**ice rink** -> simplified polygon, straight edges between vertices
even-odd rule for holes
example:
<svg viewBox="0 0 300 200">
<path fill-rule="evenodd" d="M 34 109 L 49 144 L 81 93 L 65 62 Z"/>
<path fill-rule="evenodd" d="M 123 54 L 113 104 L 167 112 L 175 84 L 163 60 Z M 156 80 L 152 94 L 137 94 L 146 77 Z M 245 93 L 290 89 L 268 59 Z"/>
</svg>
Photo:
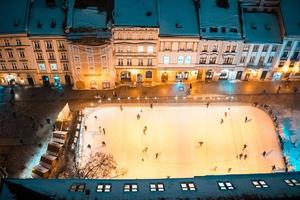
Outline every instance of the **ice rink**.
<svg viewBox="0 0 300 200">
<path fill-rule="evenodd" d="M 201 175 L 260 173 L 272 172 L 272 166 L 276 165 L 276 170 L 285 169 L 281 151 L 272 121 L 267 114 L 257 108 L 247 104 L 233 105 L 220 104 L 206 105 L 194 104 L 190 105 L 182 104 L 167 105 L 155 103 L 152 109 L 148 104 L 139 105 L 123 105 L 122 112 L 119 105 L 108 105 L 95 108 L 87 108 L 83 111 L 85 115 L 83 122 L 87 127 L 87 131 L 83 131 L 80 152 L 82 165 L 88 159 L 91 152 L 102 151 L 113 155 L 119 167 L 127 170 L 127 174 L 121 178 L 142 178 L 191 177 Z M 101 145 L 103 140 L 107 146 Z M 139 113 L 141 119 L 136 119 Z M 244 122 L 247 115 L 248 121 Z M 101 125 L 101 132 L 98 130 Z M 102 132 L 105 127 L 105 134 Z M 265 150 L 265 156 L 262 155 Z"/>
</svg>

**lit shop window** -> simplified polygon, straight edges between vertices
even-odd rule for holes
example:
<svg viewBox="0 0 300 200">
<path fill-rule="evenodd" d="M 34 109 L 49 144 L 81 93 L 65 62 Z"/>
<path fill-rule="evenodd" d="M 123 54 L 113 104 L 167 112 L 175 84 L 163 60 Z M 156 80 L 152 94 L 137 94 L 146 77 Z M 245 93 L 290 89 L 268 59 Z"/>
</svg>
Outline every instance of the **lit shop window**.
<svg viewBox="0 0 300 200">
<path fill-rule="evenodd" d="M 268 188 L 268 186 L 266 182 L 262 180 L 254 180 L 256 181 L 252 181 L 252 183 L 255 187 L 256 188 Z"/>
<path fill-rule="evenodd" d="M 151 184 L 150 185 L 150 191 L 153 192 L 159 191 L 160 192 L 165 191 L 164 186 L 162 183 L 153 183 Z"/>
<path fill-rule="evenodd" d="M 111 184 L 98 184 L 97 187 L 96 191 L 99 192 L 110 192 L 111 190 Z"/>
<path fill-rule="evenodd" d="M 228 181 L 224 182 L 218 182 L 219 189 L 222 190 L 234 190 L 234 187 L 232 183 Z"/>
<path fill-rule="evenodd" d="M 182 191 L 195 191 L 196 189 L 196 188 L 194 184 L 195 183 L 189 182 L 185 183 L 181 183 L 181 185 L 180 183 Z"/>
<path fill-rule="evenodd" d="M 138 185 L 136 184 L 124 184 L 123 191 L 126 192 L 137 192 L 138 190 Z"/>
</svg>

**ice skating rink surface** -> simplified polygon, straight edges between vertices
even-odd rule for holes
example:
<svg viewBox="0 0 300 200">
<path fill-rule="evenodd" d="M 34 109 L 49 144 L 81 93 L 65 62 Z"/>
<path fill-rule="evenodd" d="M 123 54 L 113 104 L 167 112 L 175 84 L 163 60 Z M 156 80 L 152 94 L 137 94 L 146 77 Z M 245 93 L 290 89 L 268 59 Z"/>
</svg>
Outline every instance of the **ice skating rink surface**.
<svg viewBox="0 0 300 200">
<path fill-rule="evenodd" d="M 131 105 L 122 105 L 123 110 L 117 105 L 107 105 L 95 108 L 88 108 L 84 109 L 85 117 L 83 122 L 87 129 L 83 134 L 80 151 L 81 155 L 81 165 L 86 162 L 90 154 L 100 151 L 112 154 L 117 162 L 119 168 L 125 169 L 127 173 L 123 176 L 117 178 L 142 178 L 191 177 L 201 175 L 258 173 L 271 173 L 273 164 L 278 169 L 284 169 L 284 164 L 280 147 L 271 118 L 261 110 L 248 104 L 232 105 L 223 104 L 201 105 L 173 104 L 175 105 L 154 104 L 152 110 L 148 104 Z M 103 140 L 107 146 L 101 145 Z M 136 119 L 139 113 L 141 119 Z M 105 135 L 102 131 L 105 127 Z M 244 117 L 248 118 L 246 123 Z M 98 127 L 101 126 L 101 133 Z M 264 150 L 266 154 L 263 156 Z"/>
</svg>

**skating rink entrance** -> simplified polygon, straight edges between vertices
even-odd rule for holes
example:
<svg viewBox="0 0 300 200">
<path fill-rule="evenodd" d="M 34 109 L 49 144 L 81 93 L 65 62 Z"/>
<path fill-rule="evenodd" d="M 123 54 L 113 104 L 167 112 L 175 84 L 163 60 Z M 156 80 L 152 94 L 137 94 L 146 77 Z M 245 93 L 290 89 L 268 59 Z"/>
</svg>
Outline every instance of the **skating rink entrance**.
<svg viewBox="0 0 300 200">
<path fill-rule="evenodd" d="M 80 147 L 80 161 L 82 165 L 86 162 L 90 154 L 99 151 L 112 154 L 117 162 L 118 168 L 126 169 L 127 173 L 123 176 L 117 178 L 164 178 L 169 177 L 174 178 L 204 175 L 231 174 L 260 173 L 271 173 L 273 165 L 278 170 L 284 170 L 284 163 L 279 143 L 272 120 L 266 113 L 259 109 L 247 104 L 234 105 L 218 104 L 207 106 L 194 104 L 190 105 L 178 104 L 170 105 L 154 104 L 152 109 L 148 104 L 133 105 L 126 104 L 121 107 L 116 105 L 105 105 L 94 108 L 87 108 L 82 111 L 85 115 L 82 126 L 86 126 L 86 130 L 82 129 Z M 102 132 L 105 127 L 105 134 Z M 101 133 L 99 128 L 101 125 Z"/>
</svg>

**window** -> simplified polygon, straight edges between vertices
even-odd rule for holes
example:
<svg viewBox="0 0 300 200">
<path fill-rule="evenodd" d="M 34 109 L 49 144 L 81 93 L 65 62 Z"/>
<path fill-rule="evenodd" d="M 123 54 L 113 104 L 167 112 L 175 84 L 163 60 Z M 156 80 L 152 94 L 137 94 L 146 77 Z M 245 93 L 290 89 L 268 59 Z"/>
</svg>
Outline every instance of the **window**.
<svg viewBox="0 0 300 200">
<path fill-rule="evenodd" d="M 147 59 L 147 64 L 148 66 L 152 66 L 152 59 Z"/>
<path fill-rule="evenodd" d="M 262 52 L 263 50 L 263 52 L 267 52 L 269 48 L 269 45 L 264 45 L 263 48 Z"/>
<path fill-rule="evenodd" d="M 61 52 L 61 60 L 67 60 L 67 57 L 65 52 Z"/>
<path fill-rule="evenodd" d="M 292 41 L 288 41 L 286 44 L 286 48 L 290 48 L 292 45 Z"/>
<path fill-rule="evenodd" d="M 79 55 L 79 48 L 77 46 L 73 46 L 73 51 L 75 55 Z"/>
<path fill-rule="evenodd" d="M 6 46 L 10 46 L 10 44 L 9 40 L 4 40 L 5 47 Z"/>
<path fill-rule="evenodd" d="M 152 54 L 153 54 L 153 46 L 148 46 L 147 51 L 147 53 Z"/>
<path fill-rule="evenodd" d="M 272 52 L 276 52 L 278 48 L 277 44 L 276 46 L 275 44 L 272 48 Z"/>
<path fill-rule="evenodd" d="M 253 64 L 255 60 L 255 56 L 251 56 L 249 62 L 251 64 Z"/>
<path fill-rule="evenodd" d="M 13 52 L 11 51 L 8 52 L 8 57 L 11 58 L 13 58 Z"/>
<path fill-rule="evenodd" d="M 298 51 L 294 52 L 294 53 L 291 59 L 293 60 L 297 60 L 298 56 L 299 56 L 299 52 Z"/>
<path fill-rule="evenodd" d="M 52 71 L 56 71 L 57 69 L 57 64 L 53 63 L 52 64 L 51 62 L 50 67 Z"/>
<path fill-rule="evenodd" d="M 111 192 L 111 184 L 98 184 L 96 190 L 98 192 Z"/>
<path fill-rule="evenodd" d="M 184 65 L 185 64 L 191 64 L 191 56 L 189 55 L 185 57 Z"/>
<path fill-rule="evenodd" d="M 25 56 L 24 51 L 20 51 L 19 54 L 20 58 L 25 58 Z"/>
<path fill-rule="evenodd" d="M 169 64 L 170 62 L 170 57 L 168 56 L 164 56 L 163 59 L 163 63 L 165 64 Z"/>
<path fill-rule="evenodd" d="M 63 71 L 68 71 L 68 65 L 69 64 L 65 63 L 63 65 Z"/>
<path fill-rule="evenodd" d="M 12 69 L 17 70 L 17 64 L 16 63 L 12 63 Z"/>
<path fill-rule="evenodd" d="M 285 61 L 280 61 L 278 67 L 283 67 L 285 63 Z"/>
<path fill-rule="evenodd" d="M 240 59 L 240 63 L 245 63 L 245 61 L 246 57 L 244 56 L 243 55 Z"/>
<path fill-rule="evenodd" d="M 226 182 L 218 182 L 219 189 L 222 190 L 234 190 L 235 189 L 232 183 L 228 181 L 224 181 Z"/>
<path fill-rule="evenodd" d="M 179 50 L 184 51 L 186 47 L 186 43 L 184 42 L 180 42 L 179 45 Z"/>
<path fill-rule="evenodd" d="M 93 49 L 89 47 L 86 49 L 87 54 L 89 55 L 93 54 Z"/>
<path fill-rule="evenodd" d="M 107 65 L 107 60 L 105 55 L 103 56 L 101 56 L 101 61 L 102 65 Z"/>
<path fill-rule="evenodd" d="M 123 189 L 124 192 L 137 192 L 138 190 L 138 185 L 136 184 L 124 184 Z"/>
<path fill-rule="evenodd" d="M 144 47 L 142 46 L 138 46 L 138 52 L 140 53 L 144 52 Z"/>
<path fill-rule="evenodd" d="M 76 184 L 72 184 L 69 189 L 69 191 L 74 192 L 84 192 L 85 190 L 85 184 L 78 184 L 74 183 Z"/>
<path fill-rule="evenodd" d="M 89 58 L 88 56 L 88 65 L 94 65 L 94 58 L 90 56 Z"/>
<path fill-rule="evenodd" d="M 138 64 L 139 66 L 143 66 L 143 59 L 138 59 Z"/>
<path fill-rule="evenodd" d="M 282 57 L 282 58 L 286 59 L 288 56 L 288 52 L 287 51 L 283 52 Z"/>
<path fill-rule="evenodd" d="M 6 65 L 3 63 L 1 63 L 1 68 L 2 70 L 6 70 Z"/>
<path fill-rule="evenodd" d="M 236 47 L 238 46 L 234 45 L 233 45 L 231 49 L 231 52 L 235 52 L 236 51 Z"/>
<path fill-rule="evenodd" d="M 225 52 L 229 52 L 230 50 L 230 45 L 227 45 L 225 51 Z"/>
<path fill-rule="evenodd" d="M 49 60 L 55 60 L 54 53 L 51 52 L 48 54 L 49 58 L 48 56 Z"/>
<path fill-rule="evenodd" d="M 200 57 L 199 65 L 200 64 L 206 64 L 206 57 Z"/>
<path fill-rule="evenodd" d="M 76 63 L 80 63 L 80 59 L 79 56 L 75 56 L 74 59 L 75 64 Z"/>
<path fill-rule="evenodd" d="M 27 63 L 23 63 L 23 67 L 26 71 L 28 68 L 28 64 Z"/>
<path fill-rule="evenodd" d="M 193 49 L 193 43 L 189 42 L 187 44 L 187 51 L 192 51 Z"/>
<path fill-rule="evenodd" d="M 249 51 L 249 45 L 245 45 L 243 48 L 244 53 L 245 52 Z"/>
<path fill-rule="evenodd" d="M 118 59 L 118 66 L 123 66 L 123 59 Z"/>
<path fill-rule="evenodd" d="M 34 48 L 35 50 L 39 50 L 40 49 L 40 45 L 39 41 L 34 41 Z"/>
<path fill-rule="evenodd" d="M 184 60 L 184 57 L 182 56 L 178 56 L 177 61 L 178 64 L 183 64 Z"/>
<path fill-rule="evenodd" d="M 253 52 L 258 52 L 259 46 L 260 45 L 254 45 L 253 48 Z"/>
<path fill-rule="evenodd" d="M 46 48 L 48 49 L 52 49 L 52 42 L 50 41 L 46 41 Z"/>
<path fill-rule="evenodd" d="M 2 58 L 2 53 L 0 51 L 0 58 Z"/>
<path fill-rule="evenodd" d="M 259 59 L 259 60 L 258 64 L 261 65 L 265 64 L 264 63 L 265 57 L 263 56 L 262 55 Z"/>
<path fill-rule="evenodd" d="M 64 43 L 63 41 L 58 41 L 58 48 L 60 49 L 64 49 L 65 48 Z"/>
<path fill-rule="evenodd" d="M 40 63 L 39 65 L 38 63 L 40 71 L 46 71 L 46 68 L 44 63 Z"/>
<path fill-rule="evenodd" d="M 19 46 L 21 46 L 22 45 L 21 40 L 17 39 L 16 41 L 16 45 Z"/>
<path fill-rule="evenodd" d="M 267 62 L 270 63 L 272 63 L 274 58 L 275 57 L 271 56 L 269 57 Z"/>
<path fill-rule="evenodd" d="M 284 180 L 287 185 L 292 187 L 296 186 L 300 186 L 300 182 L 298 180 L 294 179 L 286 179 Z"/>
<path fill-rule="evenodd" d="M 203 45 L 203 49 L 202 52 L 207 52 L 208 48 L 208 45 Z"/>
<path fill-rule="evenodd" d="M 195 191 L 196 189 L 195 185 L 193 184 L 195 183 L 189 182 L 185 182 L 187 183 L 182 183 L 180 184 L 182 191 Z"/>
<path fill-rule="evenodd" d="M 170 50 L 171 48 L 171 43 L 169 42 L 165 42 L 164 49 L 165 50 Z"/>
<path fill-rule="evenodd" d="M 147 79 L 148 78 L 152 78 L 152 71 L 146 71 L 145 75 Z"/>
<path fill-rule="evenodd" d="M 262 180 L 255 180 L 251 182 L 253 183 L 251 184 L 253 184 L 255 188 L 268 188 L 268 186 L 266 182 Z"/>
<path fill-rule="evenodd" d="M 132 60 L 131 59 L 127 59 L 127 66 L 132 66 Z"/>
<path fill-rule="evenodd" d="M 213 52 L 217 52 L 218 50 L 218 45 L 213 45 L 212 53 Z"/>
<path fill-rule="evenodd" d="M 233 62 L 233 58 L 231 57 L 226 57 L 224 60 L 224 64 L 232 64 Z"/>
<path fill-rule="evenodd" d="M 214 56 L 215 57 L 210 57 L 209 62 L 209 64 L 215 64 L 216 62 L 216 57 Z"/>
<path fill-rule="evenodd" d="M 162 183 L 154 183 L 150 184 L 150 191 L 152 192 L 156 192 L 157 191 L 161 192 L 165 191 L 164 186 Z"/>
</svg>

